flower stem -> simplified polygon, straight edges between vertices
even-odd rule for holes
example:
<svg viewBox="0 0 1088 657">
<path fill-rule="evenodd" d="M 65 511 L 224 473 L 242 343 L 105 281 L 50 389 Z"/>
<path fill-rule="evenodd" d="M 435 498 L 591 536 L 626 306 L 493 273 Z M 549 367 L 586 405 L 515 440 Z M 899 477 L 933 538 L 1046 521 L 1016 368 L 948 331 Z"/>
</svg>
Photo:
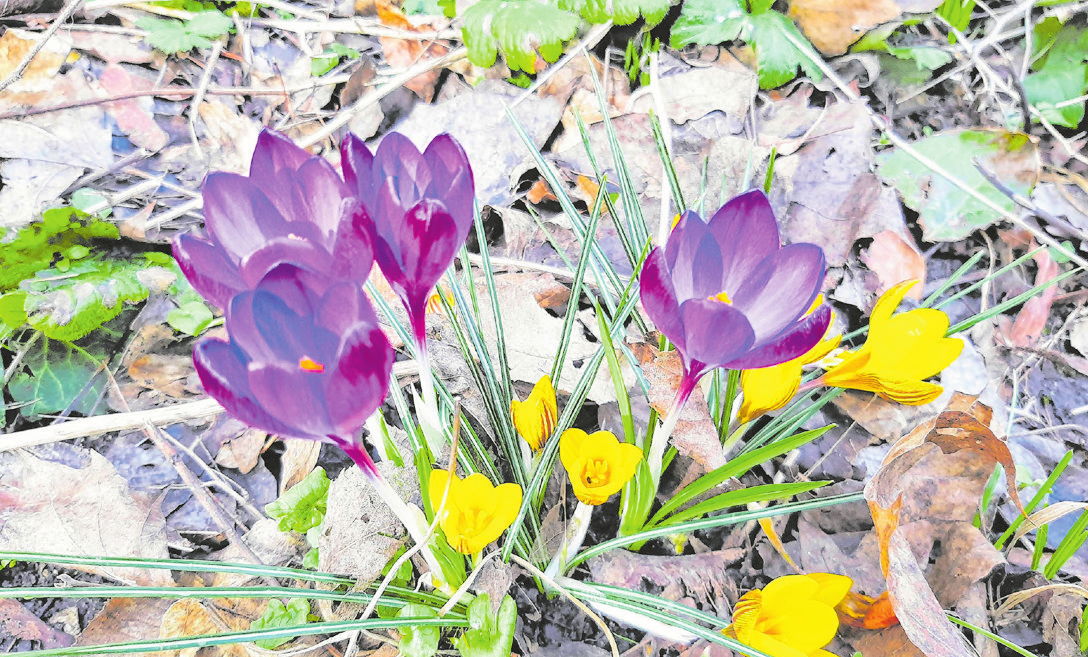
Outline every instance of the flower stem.
<svg viewBox="0 0 1088 657">
<path fill-rule="evenodd" d="M 436 586 L 443 581 L 443 572 L 428 543 L 428 528 L 425 515 L 416 507 L 409 507 L 378 470 L 367 452 L 359 443 L 348 440 L 342 440 L 337 443 L 363 472 L 380 497 L 402 523 L 415 543 L 420 546 L 420 552 L 431 571 L 432 581 Z"/>
<path fill-rule="evenodd" d="M 685 373 L 677 390 L 676 396 L 670 410 L 664 419 L 661 427 L 654 432 L 652 443 L 648 446 L 647 462 L 655 490 L 660 480 L 663 468 L 663 459 L 672 433 L 676 426 L 683 408 L 695 387 L 698 378 Z"/>
<path fill-rule="evenodd" d="M 580 550 L 586 535 L 594 506 L 579 502 L 564 534 L 563 542 L 545 571 L 547 577 L 553 579 L 563 574 L 566 569 L 567 562 Z"/>
<path fill-rule="evenodd" d="M 433 458 L 439 458 L 445 443 L 445 437 L 442 428 L 441 418 L 430 360 L 425 341 L 418 344 L 418 358 L 419 372 L 422 395 L 422 404 L 417 404 L 417 418 Z"/>
</svg>

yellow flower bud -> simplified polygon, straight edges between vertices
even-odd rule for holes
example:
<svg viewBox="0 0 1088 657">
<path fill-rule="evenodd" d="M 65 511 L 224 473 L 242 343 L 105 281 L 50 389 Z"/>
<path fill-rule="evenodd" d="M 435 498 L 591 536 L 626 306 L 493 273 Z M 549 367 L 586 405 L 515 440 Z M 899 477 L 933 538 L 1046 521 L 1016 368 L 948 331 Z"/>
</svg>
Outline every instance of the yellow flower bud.
<svg viewBox="0 0 1088 657">
<path fill-rule="evenodd" d="M 558 417 L 556 395 L 550 377 L 546 375 L 537 382 L 528 398 L 525 402 L 512 401 L 510 410 L 516 430 L 534 451 L 539 450 L 543 444 L 555 429 Z"/>
<path fill-rule="evenodd" d="M 495 487 L 484 474 L 476 473 L 462 479 L 446 470 L 432 470 L 429 482 L 429 492 L 432 509 L 440 504 L 448 481 L 449 489 L 444 511 L 440 519 L 440 525 L 451 547 L 463 554 L 475 554 L 500 537 L 516 518 L 522 501 L 522 488 L 517 484 L 505 483 Z"/>
<path fill-rule="evenodd" d="M 633 475 L 643 456 L 642 451 L 634 445 L 620 442 L 611 432 L 601 431 L 589 434 L 581 430 L 572 428 L 564 432 L 560 439 L 560 460 L 566 469 L 576 497 L 586 505 L 601 505 L 612 495 L 618 492 Z"/>
</svg>

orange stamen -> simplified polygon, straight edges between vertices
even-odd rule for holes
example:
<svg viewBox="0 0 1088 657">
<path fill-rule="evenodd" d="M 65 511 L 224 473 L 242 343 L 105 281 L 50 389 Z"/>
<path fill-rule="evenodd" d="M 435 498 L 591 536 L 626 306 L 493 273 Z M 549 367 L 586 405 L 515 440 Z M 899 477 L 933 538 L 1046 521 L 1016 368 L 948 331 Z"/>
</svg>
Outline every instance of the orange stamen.
<svg viewBox="0 0 1088 657">
<path fill-rule="evenodd" d="M 324 371 L 325 367 L 323 364 L 318 363 L 307 357 L 302 357 L 299 362 L 299 367 L 306 371 L 320 373 Z"/>
</svg>

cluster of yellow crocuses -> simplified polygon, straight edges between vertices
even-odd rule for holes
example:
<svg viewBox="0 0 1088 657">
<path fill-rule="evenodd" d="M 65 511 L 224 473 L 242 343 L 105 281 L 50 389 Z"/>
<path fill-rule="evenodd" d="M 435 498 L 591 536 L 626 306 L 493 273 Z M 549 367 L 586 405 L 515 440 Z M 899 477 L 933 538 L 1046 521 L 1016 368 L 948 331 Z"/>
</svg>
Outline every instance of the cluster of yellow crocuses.
<svg viewBox="0 0 1088 657">
<path fill-rule="evenodd" d="M 464 554 L 476 554 L 502 534 L 514 521 L 522 502 L 522 488 L 517 484 L 505 483 L 495 487 L 486 476 L 476 473 L 463 479 L 446 470 L 432 470 L 429 483 L 429 494 L 433 508 L 444 508 L 440 521 L 440 525 L 451 547 Z M 620 442 L 612 432 L 601 431 L 590 434 L 573 428 L 565 431 L 560 438 L 560 459 L 568 473 L 576 497 L 586 505 L 599 505 L 618 492 L 633 475 L 643 453 L 637 446 Z M 557 421 L 557 400 L 550 378 L 546 375 L 538 382 L 526 402 L 513 401 L 511 413 L 518 432 L 534 450 L 538 450 L 555 429 Z"/>
</svg>

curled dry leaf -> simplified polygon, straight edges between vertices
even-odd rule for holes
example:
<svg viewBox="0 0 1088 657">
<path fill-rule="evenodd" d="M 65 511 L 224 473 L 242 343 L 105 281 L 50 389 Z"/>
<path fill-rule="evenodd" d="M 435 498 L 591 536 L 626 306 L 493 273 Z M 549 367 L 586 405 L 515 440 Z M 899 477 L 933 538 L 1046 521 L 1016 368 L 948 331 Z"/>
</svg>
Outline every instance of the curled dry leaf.
<svg viewBox="0 0 1088 657">
<path fill-rule="evenodd" d="M 902 11 L 896 3 L 890 0 L 791 0 L 789 14 L 796 20 L 807 37 L 823 54 L 832 56 L 845 54 L 850 45 L 862 37 L 869 29 L 898 17 Z"/>
<path fill-rule="evenodd" d="M 907 295 L 919 301 L 922 297 L 926 273 L 926 260 L 912 240 L 908 239 L 892 230 L 884 230 L 874 236 L 871 246 L 862 254 L 861 258 L 868 268 L 876 274 L 881 284 L 881 291 L 885 291 L 906 280 L 916 280 L 921 281 Z"/>
<path fill-rule="evenodd" d="M 1006 340 L 1010 345 L 1020 347 L 1030 347 L 1036 344 L 1041 336 L 1051 313 L 1051 307 L 1058 291 L 1058 286 L 1054 285 L 1047 288 L 1040 294 L 1027 301 L 1022 307 L 1010 329 L 1006 333 Z M 1043 249 L 1035 254 L 1034 259 L 1038 267 L 1034 285 L 1039 285 L 1055 279 L 1059 272 L 1059 265 L 1050 257 L 1049 250 Z"/>
<path fill-rule="evenodd" d="M 4 636 L 27 641 L 38 641 L 43 649 L 62 648 L 72 645 L 73 641 L 72 636 L 54 629 L 45 623 L 18 601 L 10 599 L 0 599 L 0 631 Z"/>
</svg>

